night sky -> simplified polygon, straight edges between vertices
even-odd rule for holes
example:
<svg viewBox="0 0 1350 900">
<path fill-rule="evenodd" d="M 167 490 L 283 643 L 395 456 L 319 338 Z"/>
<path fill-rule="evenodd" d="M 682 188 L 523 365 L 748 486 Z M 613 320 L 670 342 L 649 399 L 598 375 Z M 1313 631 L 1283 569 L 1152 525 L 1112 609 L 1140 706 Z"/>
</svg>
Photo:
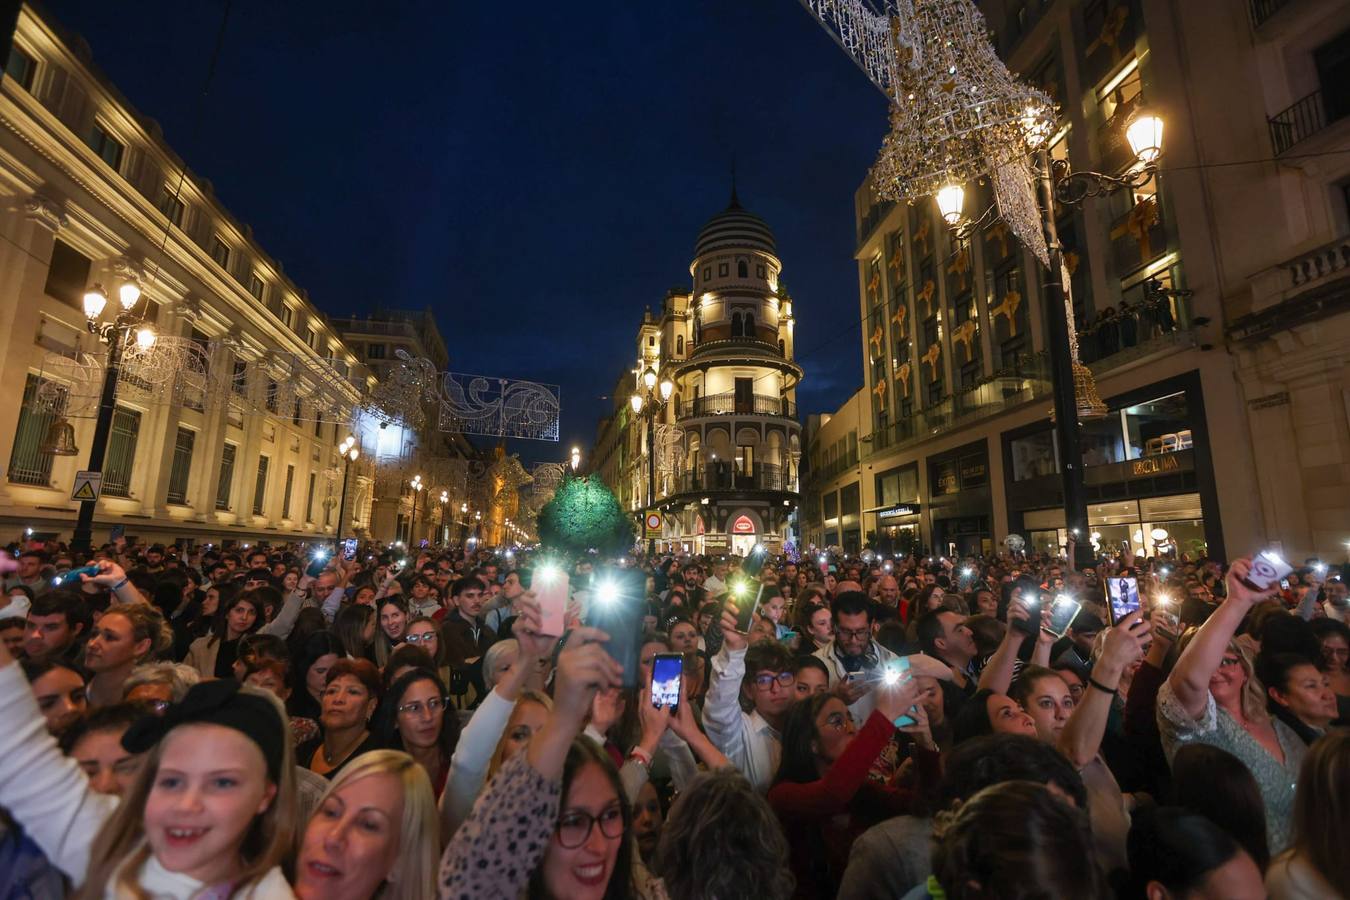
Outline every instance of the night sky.
<svg viewBox="0 0 1350 900">
<path fill-rule="evenodd" d="M 225 6 L 223 0 L 63 0 L 46 6 L 62 25 L 88 39 L 95 62 L 141 113 L 160 122 L 167 140 L 197 175 L 210 178 L 221 201 L 321 309 L 337 316 L 384 306 L 435 309 L 455 370 L 561 384 L 563 410 L 561 443 L 512 442 L 526 461 L 562 459 L 573 442 L 589 448 L 616 377 L 637 355 L 633 337 L 645 305 L 657 310 L 668 288 L 688 288 L 693 243 L 702 223 L 727 205 L 733 156 L 743 205 L 769 222 L 777 237 L 784 282 L 796 301 L 798 357 L 807 374 L 798 396 L 802 414 L 832 410 L 862 383 L 852 200 L 885 130 L 885 100 L 796 0 L 682 0 L 678 2 L 391 2 L 335 2 L 234 0 L 209 96 L 200 96 Z"/>
</svg>

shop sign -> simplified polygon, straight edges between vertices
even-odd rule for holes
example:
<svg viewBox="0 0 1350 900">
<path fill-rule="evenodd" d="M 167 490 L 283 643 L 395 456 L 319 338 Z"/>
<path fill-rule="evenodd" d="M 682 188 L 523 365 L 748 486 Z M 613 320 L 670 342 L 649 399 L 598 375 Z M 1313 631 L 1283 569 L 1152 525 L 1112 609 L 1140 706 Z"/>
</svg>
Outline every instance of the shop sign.
<svg viewBox="0 0 1350 900">
<path fill-rule="evenodd" d="M 742 515 L 732 522 L 731 532 L 735 534 L 756 534 L 756 529 L 754 523 L 747 515 Z"/>
<path fill-rule="evenodd" d="M 968 488 L 983 486 L 987 483 L 987 465 L 984 459 L 980 457 L 968 457 L 960 461 L 960 480 L 963 487 Z"/>
<path fill-rule="evenodd" d="M 1180 463 L 1175 454 L 1165 454 L 1138 459 L 1130 462 L 1130 477 L 1144 477 L 1171 472 L 1180 471 Z"/>
<path fill-rule="evenodd" d="M 1290 403 L 1290 397 L 1288 391 L 1282 391 L 1260 397 L 1254 398 L 1248 401 L 1248 405 L 1250 409 L 1257 410 L 1271 408 L 1286 405 Z"/>
<path fill-rule="evenodd" d="M 1141 479 L 1181 472 L 1188 472 L 1194 470 L 1194 454 L 1192 450 L 1186 449 L 1163 454 L 1148 456 L 1123 462 L 1094 466 L 1089 466 L 1084 469 L 1084 482 L 1093 485 L 1108 484 L 1137 479 Z"/>
<path fill-rule="evenodd" d="M 944 461 L 936 465 L 934 472 L 934 493 L 940 495 L 953 494 L 959 492 L 959 477 L 957 467 L 954 461 Z"/>
<path fill-rule="evenodd" d="M 729 546 L 729 542 L 728 535 L 708 533 L 703 536 L 704 552 L 709 552 L 719 550 L 726 550 Z"/>
<path fill-rule="evenodd" d="M 920 511 L 920 504 L 916 503 L 910 504 L 902 504 L 886 509 L 878 511 L 878 518 L 885 519 L 918 515 Z"/>
</svg>

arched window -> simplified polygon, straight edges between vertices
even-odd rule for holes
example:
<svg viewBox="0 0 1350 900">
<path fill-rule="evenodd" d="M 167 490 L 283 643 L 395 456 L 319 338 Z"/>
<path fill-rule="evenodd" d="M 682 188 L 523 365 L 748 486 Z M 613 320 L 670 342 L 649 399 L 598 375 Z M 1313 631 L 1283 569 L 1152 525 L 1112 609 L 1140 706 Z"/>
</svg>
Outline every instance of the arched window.
<svg viewBox="0 0 1350 900">
<path fill-rule="evenodd" d="M 739 337 L 744 335 L 741 313 L 735 311 L 731 318 L 731 329 L 730 333 L 732 337 Z"/>
<path fill-rule="evenodd" d="M 676 355 L 681 357 L 684 353 L 684 345 L 685 343 L 683 335 L 677 335 L 676 340 Z"/>
<path fill-rule="evenodd" d="M 778 342 L 778 350 L 781 356 L 785 356 L 785 342 L 781 338 Z"/>
<path fill-rule="evenodd" d="M 754 317 L 752 312 L 747 311 L 744 315 L 743 326 L 743 335 L 746 337 L 755 337 L 755 326 Z"/>
<path fill-rule="evenodd" d="M 748 278 L 748 263 L 744 260 L 738 260 L 737 267 L 738 277 L 743 278 Z"/>
</svg>

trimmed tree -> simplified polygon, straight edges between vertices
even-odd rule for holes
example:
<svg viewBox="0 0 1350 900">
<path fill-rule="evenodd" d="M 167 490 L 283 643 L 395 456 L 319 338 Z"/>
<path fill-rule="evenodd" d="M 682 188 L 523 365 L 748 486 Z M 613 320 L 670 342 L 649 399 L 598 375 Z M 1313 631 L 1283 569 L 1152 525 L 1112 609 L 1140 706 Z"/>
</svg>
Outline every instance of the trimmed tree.
<svg viewBox="0 0 1350 900">
<path fill-rule="evenodd" d="M 635 538 L 634 522 L 622 508 L 612 491 L 597 477 L 567 477 L 549 502 L 542 507 L 537 518 L 538 535 L 545 547 L 575 555 L 583 554 L 592 548 L 603 554 L 621 553 L 631 548 Z"/>
</svg>

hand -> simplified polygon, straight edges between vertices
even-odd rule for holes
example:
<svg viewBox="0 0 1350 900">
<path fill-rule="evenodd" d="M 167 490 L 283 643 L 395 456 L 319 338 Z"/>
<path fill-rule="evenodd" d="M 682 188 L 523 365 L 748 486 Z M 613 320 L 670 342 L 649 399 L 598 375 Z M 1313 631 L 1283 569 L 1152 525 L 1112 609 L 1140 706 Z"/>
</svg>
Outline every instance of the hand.
<svg viewBox="0 0 1350 900">
<path fill-rule="evenodd" d="M 1098 665 L 1102 673 L 1117 679 L 1128 666 L 1142 658 L 1152 625 L 1144 618 L 1142 613 L 1136 610 L 1123 618 L 1114 626 L 1107 631 Z M 1094 675 L 1098 674 L 1095 667 Z"/>
<path fill-rule="evenodd" d="M 700 738 L 705 737 L 699 728 L 692 711 L 693 704 L 683 694 L 669 723 L 669 727 L 672 732 L 692 745 Z"/>
<path fill-rule="evenodd" d="M 1266 597 L 1272 596 L 1279 588 L 1278 581 L 1262 592 L 1254 590 L 1246 585 L 1243 581 L 1249 576 L 1251 569 L 1251 560 L 1245 556 L 1233 561 L 1226 575 L 1227 599 L 1232 600 L 1245 604 L 1250 607 Z"/>
<path fill-rule="evenodd" d="M 622 717 L 624 705 L 624 699 L 620 688 L 612 686 L 598 690 L 591 701 L 591 724 L 598 732 L 605 733 Z"/>
<path fill-rule="evenodd" d="M 745 634 L 737 630 L 736 613 L 736 608 L 733 601 L 728 601 L 721 615 L 720 624 L 725 644 L 730 650 L 737 651 L 745 649 L 748 645 L 748 640 Z"/>
<path fill-rule="evenodd" d="M 876 707 L 890 722 L 902 715 L 909 714 L 910 707 L 916 705 L 919 693 L 918 687 L 913 677 L 902 677 L 897 683 L 890 685 L 883 683 L 877 687 Z"/>
<path fill-rule="evenodd" d="M 639 693 L 637 701 L 639 705 L 638 711 L 641 728 L 641 737 L 639 744 L 649 755 L 653 754 L 660 739 L 672 722 L 672 713 L 669 707 L 656 708 L 652 703 L 650 689 L 644 689 Z"/>
<path fill-rule="evenodd" d="M 532 594 L 526 594 L 517 599 L 517 617 L 513 625 L 512 632 L 519 645 L 522 659 L 536 660 L 545 659 L 551 654 L 556 638 L 541 633 L 542 616 L 539 606 L 534 600 Z"/>
<path fill-rule="evenodd" d="M 111 560 L 101 559 L 95 563 L 100 572 L 96 575 L 92 576 L 81 574 L 81 583 L 91 583 L 111 589 L 115 585 L 125 581 L 127 577 L 125 572 L 121 566 Z"/>
<path fill-rule="evenodd" d="M 0 553 L 0 575 L 7 574 L 18 570 L 18 564 L 16 559 L 9 553 Z"/>
<path fill-rule="evenodd" d="M 854 681 L 850 681 L 846 679 L 840 679 L 832 690 L 847 706 L 851 706 L 865 695 L 873 687 L 865 679 Z"/>
<path fill-rule="evenodd" d="M 555 676 L 554 703 L 554 715 L 578 724 L 591 712 L 592 699 L 598 691 L 619 687 L 622 682 L 622 666 L 605 651 L 600 643 L 609 640 L 609 635 L 599 629 L 584 627 L 572 631 L 563 650 L 559 655 Z"/>
<path fill-rule="evenodd" d="M 936 752 L 938 749 L 932 736 L 929 718 L 925 708 L 922 704 L 918 704 L 903 714 L 915 719 L 915 724 L 900 726 L 898 730 L 911 736 L 919 746 L 927 750 Z"/>
<path fill-rule="evenodd" d="M 1042 604 L 1040 619 L 1040 626 L 1036 638 L 1037 644 L 1048 645 L 1053 645 L 1058 639 L 1054 633 L 1049 630 L 1052 618 L 1052 610 L 1049 604 Z"/>
<path fill-rule="evenodd" d="M 1024 622 L 1031 618 L 1030 610 L 1020 598 L 1015 597 L 1009 601 L 1007 608 L 1008 628 L 1005 633 L 1004 640 L 1022 640 L 1017 636 L 1023 633 L 1012 627 L 1014 622 Z"/>
</svg>

